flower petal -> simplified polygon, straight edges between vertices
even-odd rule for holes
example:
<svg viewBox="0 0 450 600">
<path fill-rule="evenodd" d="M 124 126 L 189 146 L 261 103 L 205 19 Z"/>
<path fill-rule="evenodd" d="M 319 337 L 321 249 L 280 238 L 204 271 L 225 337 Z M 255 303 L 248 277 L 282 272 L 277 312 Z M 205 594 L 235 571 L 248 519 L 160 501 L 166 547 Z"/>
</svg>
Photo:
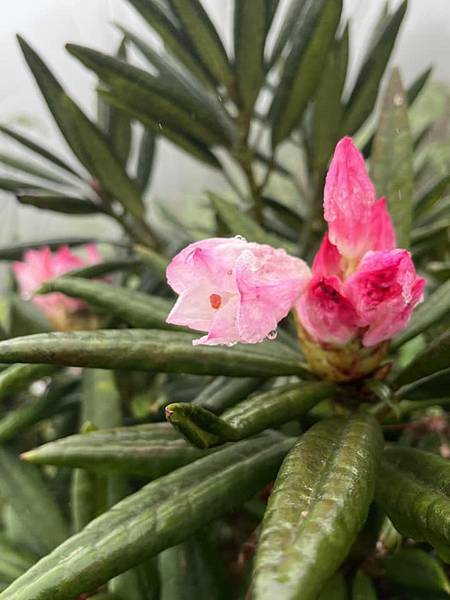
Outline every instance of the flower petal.
<svg viewBox="0 0 450 600">
<path fill-rule="evenodd" d="M 314 275 L 333 276 L 342 277 L 343 274 L 341 264 L 342 258 L 336 246 L 330 242 L 328 234 L 326 232 L 313 262 L 312 271 Z"/>
</svg>

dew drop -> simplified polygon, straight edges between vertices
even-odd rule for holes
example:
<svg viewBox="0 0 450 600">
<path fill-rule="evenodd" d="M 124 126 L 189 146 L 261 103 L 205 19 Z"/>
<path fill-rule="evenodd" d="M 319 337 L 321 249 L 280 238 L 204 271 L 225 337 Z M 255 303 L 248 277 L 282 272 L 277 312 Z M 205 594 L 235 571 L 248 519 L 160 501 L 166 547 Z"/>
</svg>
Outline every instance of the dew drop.
<svg viewBox="0 0 450 600">
<path fill-rule="evenodd" d="M 235 237 L 234 235 L 234 239 L 241 241 L 247 242 L 246 238 L 240 235 L 236 235 Z"/>
<path fill-rule="evenodd" d="M 267 338 L 269 340 L 275 340 L 277 337 L 277 330 L 273 330 L 268 333 Z"/>
</svg>

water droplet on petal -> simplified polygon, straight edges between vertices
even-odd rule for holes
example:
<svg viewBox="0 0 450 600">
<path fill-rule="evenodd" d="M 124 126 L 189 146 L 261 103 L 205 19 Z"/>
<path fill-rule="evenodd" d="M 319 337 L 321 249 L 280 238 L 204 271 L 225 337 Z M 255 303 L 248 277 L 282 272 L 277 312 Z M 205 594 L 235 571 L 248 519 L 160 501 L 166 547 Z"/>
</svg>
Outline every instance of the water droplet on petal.
<svg viewBox="0 0 450 600">
<path fill-rule="evenodd" d="M 267 338 L 269 340 L 275 340 L 277 338 L 277 334 L 278 334 L 277 330 L 273 330 L 268 333 Z"/>
<path fill-rule="evenodd" d="M 234 239 L 241 241 L 247 242 L 246 238 L 240 235 L 236 235 L 235 237 L 234 235 Z"/>
</svg>

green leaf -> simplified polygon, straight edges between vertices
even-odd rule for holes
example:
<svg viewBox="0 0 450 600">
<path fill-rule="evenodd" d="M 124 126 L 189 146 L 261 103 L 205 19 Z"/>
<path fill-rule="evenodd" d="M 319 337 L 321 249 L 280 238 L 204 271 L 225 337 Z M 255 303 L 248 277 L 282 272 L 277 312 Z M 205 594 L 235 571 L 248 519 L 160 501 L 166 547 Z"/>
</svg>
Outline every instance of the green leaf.
<svg viewBox="0 0 450 600">
<path fill-rule="evenodd" d="M 398 70 L 394 69 L 386 91 L 378 127 L 373 144 L 372 157 L 372 173 L 378 194 L 386 198 L 395 229 L 398 247 L 405 248 L 409 247 L 412 218 L 412 203 L 414 184 L 413 155 L 412 139 L 410 129 L 405 95 Z"/>
<path fill-rule="evenodd" d="M 415 548 L 402 548 L 391 557 L 383 562 L 386 578 L 395 584 L 412 591 L 423 591 L 433 595 L 428 598 L 434 597 L 434 594 L 443 592 L 446 598 L 450 593 L 450 586 L 445 572 L 440 563 L 429 554 L 422 550 Z"/>
<path fill-rule="evenodd" d="M 407 91 L 407 102 L 409 107 L 411 107 L 429 80 L 433 71 L 433 67 L 429 67 L 419 74 L 413 82 L 409 87 Z"/>
<path fill-rule="evenodd" d="M 295 254 L 296 250 L 295 244 L 273 234 L 268 233 L 261 227 L 250 217 L 245 214 L 238 206 L 227 201 L 211 191 L 208 196 L 218 217 L 230 233 L 235 235 L 239 235 L 250 241 L 260 243 L 269 244 L 277 248 L 281 247 L 290 253 Z"/>
<path fill-rule="evenodd" d="M 166 409 L 166 419 L 191 442 L 201 448 L 205 448 L 228 441 L 234 441 L 243 439 L 269 428 L 277 427 L 292 420 L 301 418 L 320 401 L 332 397 L 336 390 L 336 386 L 331 382 L 317 382 L 305 383 L 301 382 L 275 388 L 267 392 L 255 394 L 224 412 L 221 417 L 217 417 L 211 412 L 191 403 L 176 403 L 168 405 Z"/>
<path fill-rule="evenodd" d="M 216 414 L 220 414 L 225 410 L 233 406 L 259 388 L 263 384 L 264 379 L 246 377 L 234 379 L 226 378 L 228 377 L 218 376 L 210 384 L 206 386 L 202 392 L 194 399 L 193 404 L 197 405 Z"/>
<path fill-rule="evenodd" d="M 19 364 L 10 366 L 1 372 L 0 373 L 0 399 L 4 399 L 4 398 L 28 388 L 33 382 L 51 375 L 59 370 L 59 367 L 55 367 L 51 365 L 41 365 L 37 364 L 33 365 Z"/>
<path fill-rule="evenodd" d="M 184 31 L 182 31 L 176 18 L 164 7 L 156 0 L 129 0 L 130 4 L 135 8 L 148 23 L 155 32 L 159 35 L 165 46 L 185 67 L 204 83 L 211 84 L 211 80 L 198 55 L 188 40 Z"/>
<path fill-rule="evenodd" d="M 53 194 L 51 195 L 44 195 L 18 194 L 17 199 L 21 204 L 38 208 L 66 214 L 81 215 L 88 215 L 97 214 L 101 211 L 99 207 L 89 200 L 70 196 Z"/>
<path fill-rule="evenodd" d="M 44 192 L 48 190 L 41 185 L 37 183 L 26 180 L 19 179 L 11 177 L 0 177 L 0 189 L 9 192 L 20 193 L 20 191 L 36 191 L 40 190 Z"/>
<path fill-rule="evenodd" d="M 274 65 L 281 55 L 289 42 L 293 42 L 294 38 L 293 32 L 300 19 L 306 0 L 291 0 L 284 18 L 280 26 L 280 30 L 273 46 L 268 65 L 269 69 Z"/>
<path fill-rule="evenodd" d="M 110 284 L 76 277 L 63 277 L 43 283 L 38 292 L 42 294 L 51 293 L 56 291 L 61 292 L 69 296 L 82 299 L 106 314 L 114 316 L 135 327 L 150 328 L 175 329 L 166 323 L 167 316 L 172 306 L 171 302 L 162 298 L 146 294 L 121 287 L 115 287 Z"/>
<path fill-rule="evenodd" d="M 207 13 L 199 0 L 191 0 L 188 3 L 183 0 L 169 0 L 170 5 L 182 25 L 182 29 L 195 51 L 210 74 L 219 82 L 223 83 L 227 87 L 231 87 L 233 80 L 233 73 L 228 58 L 221 40 L 216 30 Z"/>
<path fill-rule="evenodd" d="M 169 261 L 166 257 L 158 253 L 154 250 L 145 246 L 137 244 L 133 246 L 133 250 L 137 255 L 142 262 L 150 267 L 152 271 L 152 273 L 159 277 L 162 281 L 166 282 L 166 271 Z"/>
<path fill-rule="evenodd" d="M 335 146 L 339 138 L 342 110 L 342 103 L 341 99 L 346 78 L 348 61 L 349 43 L 348 24 L 340 38 L 335 41 L 328 56 L 314 100 L 313 108 L 311 140 L 312 165 L 316 175 L 318 185 L 322 185 L 322 179 Z"/>
<path fill-rule="evenodd" d="M 445 331 L 435 339 L 421 352 L 402 370 L 401 370 L 393 380 L 392 385 L 397 388 L 401 386 L 426 377 L 449 367 L 450 363 L 450 331 Z"/>
<path fill-rule="evenodd" d="M 9 167 L 23 172 L 35 177 L 59 184 L 60 185 L 67 185 L 69 181 L 58 174 L 47 170 L 35 163 L 29 160 L 15 157 L 0 152 L 0 163 L 1 163 Z"/>
<path fill-rule="evenodd" d="M 148 485 L 119 503 L 111 510 L 93 521 L 80 533 L 72 537 L 51 554 L 40 561 L 25 574 L 14 582 L 0 597 L 10 600 L 29 600 L 33 598 L 44 600 L 65 600 L 93 590 L 113 577 L 165 549 L 180 543 L 211 521 L 238 506 L 252 496 L 273 478 L 283 457 L 292 444 L 291 440 L 280 440 L 279 436 L 262 436 L 232 445 L 180 469 Z"/>
<path fill-rule="evenodd" d="M 159 577 L 156 557 L 155 559 L 148 560 L 132 569 L 116 577 L 110 581 L 109 586 L 114 593 L 118 594 L 117 598 L 129 600 L 160 600 L 159 589 Z"/>
<path fill-rule="evenodd" d="M 444 197 L 446 193 L 450 188 L 450 175 L 439 177 L 431 182 L 416 199 L 414 209 L 414 213 L 415 217 L 419 218 L 425 215 L 438 203 L 440 199 Z"/>
<path fill-rule="evenodd" d="M 410 400 L 420 400 L 448 398 L 450 396 L 449 392 L 450 380 L 450 368 L 445 369 L 401 387 L 396 394 L 398 398 L 406 398 Z"/>
<path fill-rule="evenodd" d="M 156 145 L 156 139 L 154 134 L 149 130 L 144 128 L 141 139 L 138 152 L 138 162 L 136 172 L 136 182 L 140 190 L 144 192 L 150 184 L 154 164 Z"/>
<path fill-rule="evenodd" d="M 68 535 L 68 530 L 61 514 L 55 502 L 49 493 L 45 484 L 37 468 L 19 461 L 13 454 L 2 448 L 0 452 L 0 475 L 1 481 L 0 494 L 4 502 L 8 503 L 27 530 L 29 545 L 40 555 L 46 554 L 63 541 Z"/>
<path fill-rule="evenodd" d="M 19 42 L 27 62 L 62 134 L 77 157 L 94 177 L 98 179 L 103 189 L 122 204 L 129 211 L 138 218 L 143 216 L 143 208 L 139 191 L 126 173 L 118 157 L 112 152 L 107 139 L 100 129 L 92 122 L 86 116 L 67 94 L 42 60 L 23 39 L 19 37 Z"/>
<path fill-rule="evenodd" d="M 159 77 L 105 54 L 86 47 L 70 44 L 66 46 L 67 50 L 87 67 L 91 69 L 110 87 L 113 94 L 118 93 L 124 98 L 129 97 L 131 107 L 140 106 L 142 112 L 159 124 L 160 133 L 163 134 L 166 125 L 173 129 L 180 129 L 185 133 L 208 145 L 221 144 L 229 145 L 232 134 L 232 123 L 225 115 L 220 105 L 208 91 L 201 93 L 196 87 L 196 82 L 190 82 L 177 68 L 166 62 L 153 50 L 124 29 L 127 36 L 145 52 L 160 73 Z"/>
<path fill-rule="evenodd" d="M 393 340 L 393 347 L 397 348 L 409 340 L 430 328 L 444 318 L 450 313 L 450 280 L 443 284 L 435 291 L 415 310 L 408 326 L 404 331 Z"/>
<path fill-rule="evenodd" d="M 306 107 L 317 87 L 341 16 L 342 6 L 342 0 L 315 0 L 307 3 L 292 33 L 293 43 L 285 62 L 280 81 L 274 96 L 271 108 L 272 134 L 272 146 L 275 147 L 287 137 L 294 129 L 300 125 L 301 118 Z"/>
<path fill-rule="evenodd" d="M 69 165 L 51 152 L 51 151 L 32 140 L 17 132 L 5 126 L 0 125 L 0 132 L 1 132 L 18 142 L 23 146 L 24 146 L 70 174 L 75 176 L 80 179 L 80 175 Z"/>
<path fill-rule="evenodd" d="M 15 363 L 39 363 L 109 369 L 136 370 L 218 375 L 267 377 L 277 375 L 304 375 L 307 371 L 297 355 L 280 344 L 270 342 L 256 346 L 250 350 L 247 345 L 237 345 L 231 348 L 219 346 L 210 347 L 200 346 L 193 346 L 192 342 L 198 335 L 181 332 L 135 329 L 130 330 L 100 330 L 93 332 L 54 333 L 33 335 L 0 342 L 0 362 Z"/>
<path fill-rule="evenodd" d="M 352 600 L 377 600 L 377 595 L 373 584 L 371 579 L 366 574 L 362 569 L 358 569 L 355 576 L 353 580 L 352 589 Z"/>
<path fill-rule="evenodd" d="M 0 581 L 8 584 L 28 570 L 36 561 L 35 556 L 27 552 L 17 550 L 14 546 L 10 544 L 8 540 L 2 537 L 0 540 Z"/>
<path fill-rule="evenodd" d="M 98 429 L 109 428 L 115 427 L 121 424 L 122 419 L 121 410 L 121 401 L 115 385 L 113 374 L 108 371 L 87 369 L 83 372 L 82 383 L 83 408 L 81 418 L 81 424 L 88 422 Z"/>
<path fill-rule="evenodd" d="M 256 557 L 253 597 L 257 600 L 280 598 L 287 600 L 299 598 L 303 600 L 316 599 L 325 582 L 336 570 L 344 559 L 366 518 L 373 493 L 377 466 L 381 455 L 383 442 L 380 427 L 369 415 L 357 414 L 347 420 L 333 419 L 316 424 L 301 437 L 282 465 L 267 507 Z"/>
<path fill-rule="evenodd" d="M 380 30 L 378 37 L 374 44 L 369 47 L 356 81 L 345 108 L 344 120 L 342 128 L 342 135 L 351 135 L 357 131 L 370 115 L 375 105 L 381 80 L 389 60 L 402 22 L 407 8 L 407 1 L 404 1 Z"/>
<path fill-rule="evenodd" d="M 450 467 L 447 460 L 430 453 L 409 448 L 397 448 L 387 449 L 381 466 L 376 489 L 376 500 L 387 514 L 395 526 L 403 535 L 419 541 L 425 541 L 433 545 L 445 561 L 450 562 Z"/>
<path fill-rule="evenodd" d="M 317 598 L 317 600 L 348 600 L 347 587 L 345 578 L 341 572 L 337 572 L 335 575 L 330 578 L 323 588 L 321 592 Z"/>
<path fill-rule="evenodd" d="M 144 476 L 150 479 L 156 479 L 186 464 L 205 456 L 205 453 L 195 448 L 179 436 L 169 424 L 158 423 L 115 428 L 107 430 L 96 431 L 70 436 L 44 445 L 25 453 L 21 458 L 33 464 L 44 465 L 49 464 L 64 467 L 79 468 L 106 474 L 126 474 Z"/>
<path fill-rule="evenodd" d="M 53 327 L 44 314 L 35 306 L 29 301 L 25 301 L 15 295 L 10 298 L 9 305 L 9 331 L 10 337 L 20 336 L 30 334 L 48 332 L 53 330 Z"/>
<path fill-rule="evenodd" d="M 75 269 L 64 274 L 64 278 L 72 277 L 76 278 L 91 279 L 100 278 L 118 272 L 133 272 L 142 270 L 143 265 L 140 261 L 134 260 L 116 260 L 106 261 L 85 267 Z"/>
<path fill-rule="evenodd" d="M 254 0 L 250 3 L 246 0 L 236 0 L 234 4 L 234 32 L 235 66 L 236 79 L 239 97 L 245 111 L 249 115 L 258 96 L 265 78 L 264 59 L 264 53 L 267 23 L 270 18 L 267 11 L 271 8 L 267 5 L 267 0 Z"/>
<path fill-rule="evenodd" d="M 130 119 L 125 116 L 121 111 L 115 110 L 110 108 L 109 113 L 108 136 L 111 141 L 116 154 L 126 168 L 130 153 L 132 138 L 132 132 Z M 126 39 L 124 38 L 121 42 L 116 55 L 118 59 L 125 61 L 127 60 L 127 56 Z"/>
<path fill-rule="evenodd" d="M 22 260 L 24 253 L 30 249 L 38 249 L 48 247 L 52 250 L 58 249 L 61 245 L 67 245 L 70 247 L 82 246 L 88 244 L 97 242 L 96 238 L 89 237 L 68 237 L 66 238 L 60 238 L 26 242 L 13 244 L 12 245 L 0 247 L 0 260 L 8 260 L 12 261 L 17 260 Z"/>
</svg>

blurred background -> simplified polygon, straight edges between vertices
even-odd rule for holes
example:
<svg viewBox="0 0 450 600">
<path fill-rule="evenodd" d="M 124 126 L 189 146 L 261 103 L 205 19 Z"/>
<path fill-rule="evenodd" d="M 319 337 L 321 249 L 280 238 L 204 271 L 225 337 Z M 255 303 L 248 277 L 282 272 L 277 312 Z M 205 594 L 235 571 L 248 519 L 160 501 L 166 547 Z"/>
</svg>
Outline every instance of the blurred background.
<svg viewBox="0 0 450 600">
<path fill-rule="evenodd" d="M 63 154 L 67 152 L 64 143 L 57 133 L 44 103 L 24 62 L 15 38 L 16 33 L 22 34 L 39 52 L 65 85 L 72 96 L 77 99 L 89 114 L 94 114 L 95 108 L 94 92 L 96 79 L 64 50 L 64 44 L 69 41 L 112 52 L 117 46 L 121 38 L 114 26 L 117 21 L 139 33 L 148 35 L 148 31 L 132 8 L 121 0 L 15 0 L 2 7 L 2 20 L 0 24 L 0 123 L 25 127 Z M 450 37 L 450 0 L 410 0 L 408 12 L 391 63 L 399 65 L 407 86 L 426 66 L 435 65 L 432 90 L 421 102 L 421 109 L 427 114 L 423 118 L 439 121 L 448 109 L 448 99 L 445 90 L 450 87 L 450 62 L 448 58 L 448 41 Z M 172 206 L 182 206 L 189 200 L 195 201 L 205 188 L 219 189 L 226 184 L 220 175 L 194 161 L 165 141 L 159 141 L 158 158 L 149 197 L 155 196 Z M 98 234 L 100 226 L 102 235 L 115 235 L 114 224 L 97 217 L 76 221 L 30 208 L 22 207 L 4 192 L 0 192 L 1 202 L 0 243 L 48 237 L 73 233 L 77 226 L 84 235 Z M 346 14 L 351 20 L 351 72 L 355 72 L 361 57 L 361 50 L 378 15 L 385 5 L 385 0 L 344 0 Z M 217 26 L 222 29 L 225 40 L 231 28 L 231 18 L 228 0 L 206 0 L 205 5 Z M 3 136 L 0 140 L 0 152 L 6 151 L 14 144 Z M 399 3 L 391 1 L 392 8 Z"/>
</svg>

